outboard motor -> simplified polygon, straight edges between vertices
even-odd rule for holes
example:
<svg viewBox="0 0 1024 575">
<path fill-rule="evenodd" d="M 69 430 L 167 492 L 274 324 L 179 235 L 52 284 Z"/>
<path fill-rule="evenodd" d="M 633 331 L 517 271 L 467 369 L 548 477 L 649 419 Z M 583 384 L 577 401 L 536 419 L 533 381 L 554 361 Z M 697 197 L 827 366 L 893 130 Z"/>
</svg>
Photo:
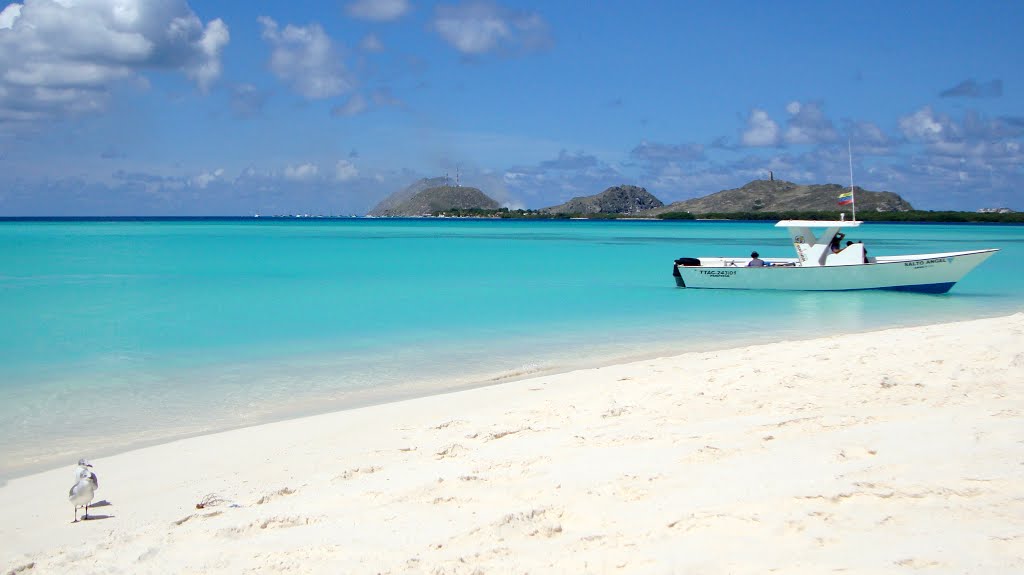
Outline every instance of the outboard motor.
<svg viewBox="0 0 1024 575">
<path fill-rule="evenodd" d="M 701 264 L 698 258 L 685 258 L 679 258 L 674 261 L 675 265 L 673 267 L 673 275 L 676 280 L 677 286 L 682 287 L 686 287 L 678 268 L 681 265 L 685 267 L 699 267 Z"/>
</svg>

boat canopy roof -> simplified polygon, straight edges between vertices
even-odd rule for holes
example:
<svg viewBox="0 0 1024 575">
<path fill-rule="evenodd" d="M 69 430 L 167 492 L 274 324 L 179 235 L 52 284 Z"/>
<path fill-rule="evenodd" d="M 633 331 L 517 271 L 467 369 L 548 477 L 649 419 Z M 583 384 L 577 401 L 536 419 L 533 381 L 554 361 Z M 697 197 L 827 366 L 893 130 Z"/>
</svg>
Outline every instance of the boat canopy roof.
<svg viewBox="0 0 1024 575">
<path fill-rule="evenodd" d="M 863 221 L 848 220 L 850 221 L 842 220 L 827 221 L 823 220 L 781 220 L 774 227 L 785 227 L 790 228 L 794 227 L 815 228 L 828 228 L 837 227 L 841 228 L 848 227 L 858 227 Z"/>
</svg>

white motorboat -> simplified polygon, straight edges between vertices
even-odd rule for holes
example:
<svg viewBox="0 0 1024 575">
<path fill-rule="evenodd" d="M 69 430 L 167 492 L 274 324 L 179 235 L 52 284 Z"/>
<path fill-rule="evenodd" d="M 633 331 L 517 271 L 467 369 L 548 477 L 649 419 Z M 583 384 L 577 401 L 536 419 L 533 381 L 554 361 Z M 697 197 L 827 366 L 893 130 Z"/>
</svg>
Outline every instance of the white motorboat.
<svg viewBox="0 0 1024 575">
<path fill-rule="evenodd" d="M 946 293 L 966 274 L 995 253 L 999 249 L 888 256 L 868 256 L 863 243 L 840 246 L 838 240 L 843 238 L 840 229 L 859 227 L 863 221 L 831 221 L 785 220 L 777 223 L 776 227 L 787 227 L 797 258 L 763 258 L 763 266 L 750 267 L 753 257 L 705 257 L 676 259 L 673 272 L 678 287 L 697 288 L 827 291 L 878 289 L 933 293 Z M 818 235 L 813 230 L 824 228 Z"/>
</svg>

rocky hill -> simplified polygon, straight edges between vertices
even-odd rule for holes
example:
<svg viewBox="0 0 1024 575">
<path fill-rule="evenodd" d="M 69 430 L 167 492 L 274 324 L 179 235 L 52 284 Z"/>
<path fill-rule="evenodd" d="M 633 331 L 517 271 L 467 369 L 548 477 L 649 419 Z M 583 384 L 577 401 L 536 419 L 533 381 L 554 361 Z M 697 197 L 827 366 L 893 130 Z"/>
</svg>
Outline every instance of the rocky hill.
<svg viewBox="0 0 1024 575">
<path fill-rule="evenodd" d="M 439 186 L 443 186 L 446 182 L 446 178 L 440 177 L 436 178 L 423 178 L 403 189 L 393 193 L 380 202 L 366 214 L 377 217 L 386 216 L 399 205 L 409 200 L 419 193 L 427 189 Z"/>
<path fill-rule="evenodd" d="M 835 184 L 802 185 L 780 180 L 755 180 L 739 188 L 717 192 L 703 197 L 677 202 L 647 211 L 644 215 L 654 216 L 669 212 L 689 212 L 696 215 L 707 213 L 797 211 L 832 211 L 849 210 L 849 206 L 837 206 L 837 196 L 850 188 Z M 869 211 L 888 212 L 913 210 L 912 206 L 897 194 L 890 192 L 873 192 L 855 186 L 854 191 L 858 211 Z"/>
<path fill-rule="evenodd" d="M 542 212 L 553 214 L 625 214 L 630 215 L 662 207 L 663 203 L 643 188 L 630 185 L 622 185 L 609 188 L 598 194 L 584 197 L 576 197 L 563 204 L 542 209 Z"/>
<path fill-rule="evenodd" d="M 412 217 L 426 215 L 441 211 L 456 209 L 465 210 L 474 209 L 495 210 L 500 208 L 500 204 L 477 188 L 465 186 L 452 186 L 440 185 L 421 190 L 405 200 L 392 202 L 386 207 L 382 208 L 380 203 L 368 215 L 388 217 Z M 391 200 L 391 196 L 384 201 Z"/>
</svg>

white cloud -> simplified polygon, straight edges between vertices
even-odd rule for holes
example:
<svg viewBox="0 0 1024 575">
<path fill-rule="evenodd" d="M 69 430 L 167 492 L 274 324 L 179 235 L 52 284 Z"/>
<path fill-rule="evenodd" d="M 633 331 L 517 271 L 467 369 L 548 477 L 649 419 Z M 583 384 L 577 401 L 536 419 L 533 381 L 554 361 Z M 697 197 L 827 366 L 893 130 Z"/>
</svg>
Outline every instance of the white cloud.
<svg viewBox="0 0 1024 575">
<path fill-rule="evenodd" d="M 384 87 L 377 90 L 372 94 L 374 103 L 378 106 L 403 106 L 404 102 L 394 97 L 388 88 Z"/>
<path fill-rule="evenodd" d="M 503 181 L 507 184 L 515 184 L 529 177 L 529 174 L 516 171 L 510 170 L 503 173 Z"/>
<path fill-rule="evenodd" d="M 611 186 L 631 182 L 617 167 L 584 152 L 570 153 L 563 150 L 558 153 L 557 159 L 542 161 L 533 165 L 515 166 L 493 175 L 490 181 L 495 185 L 500 184 L 505 191 L 505 197 L 491 196 L 507 205 L 530 205 L 534 207 L 545 207 L 560 204 L 574 196 L 595 194 Z M 462 181 L 478 181 L 481 177 L 479 172 L 464 177 Z M 493 187 L 480 186 L 490 194 Z"/>
<path fill-rule="evenodd" d="M 191 180 L 192 184 L 200 188 L 206 188 L 210 183 L 223 177 L 225 169 L 219 168 L 211 172 L 203 172 Z"/>
<path fill-rule="evenodd" d="M 845 132 L 850 139 L 855 156 L 885 156 L 893 153 L 895 144 L 881 128 L 872 122 L 857 122 L 847 121 Z"/>
<path fill-rule="evenodd" d="M 231 91 L 231 105 L 240 116 L 251 116 L 256 114 L 261 111 L 267 100 L 267 95 L 262 92 L 255 86 L 251 84 L 238 84 L 233 87 Z"/>
<path fill-rule="evenodd" d="M 336 116 L 354 116 L 359 114 L 367 109 L 367 103 L 364 97 L 359 94 L 353 94 L 344 104 L 337 106 L 332 109 L 332 114 Z"/>
<path fill-rule="evenodd" d="M 304 181 L 312 179 L 316 177 L 318 173 L 318 168 L 315 164 L 309 163 L 305 163 L 297 166 L 287 166 L 284 171 L 284 177 L 287 179 L 299 181 Z"/>
<path fill-rule="evenodd" d="M 528 49 L 534 49 L 546 46 L 550 42 L 547 23 L 538 15 L 516 12 L 505 9 L 491 2 L 483 1 L 474 1 L 455 6 L 439 5 L 436 9 L 433 27 L 444 40 L 462 53 L 474 55 L 486 53 L 501 47 Z"/>
<path fill-rule="evenodd" d="M 569 153 L 564 149 L 559 152 L 557 159 L 543 161 L 539 163 L 539 168 L 545 170 L 585 170 L 599 165 L 599 161 L 596 156 L 591 155 L 581 151 L 574 153 Z"/>
<path fill-rule="evenodd" d="M 13 3 L 7 6 L 3 11 L 0 11 L 0 29 L 8 29 L 12 28 L 13 23 L 20 15 L 23 4 Z"/>
<path fill-rule="evenodd" d="M 340 55 L 329 37 L 317 23 L 304 27 L 288 25 L 281 29 L 272 18 L 260 16 L 259 21 L 263 27 L 262 37 L 273 47 L 270 62 L 270 69 L 278 78 L 287 83 L 302 96 L 309 99 L 320 99 L 333 97 L 349 92 L 352 88 L 352 81 L 346 71 Z"/>
<path fill-rule="evenodd" d="M 774 146 L 779 142 L 779 127 L 777 123 L 771 119 L 766 111 L 758 109 L 753 109 L 748 118 L 746 131 L 742 135 L 742 143 L 747 146 L 758 147 Z"/>
<path fill-rule="evenodd" d="M 197 43 L 200 57 L 194 65 L 185 69 L 186 74 L 191 78 L 205 91 L 213 81 L 219 77 L 221 72 L 221 64 L 219 56 L 221 49 L 228 44 L 230 37 L 227 25 L 218 19 L 209 23 L 204 33 Z"/>
<path fill-rule="evenodd" d="M 794 101 L 787 105 L 786 109 L 790 116 L 784 138 L 785 142 L 789 144 L 813 144 L 834 142 L 838 135 L 831 122 L 825 115 L 820 104 L 812 102 L 804 104 Z"/>
<path fill-rule="evenodd" d="M 443 38 L 460 51 L 473 54 L 486 52 L 494 47 L 497 43 L 510 34 L 506 23 L 498 17 L 483 15 L 474 16 L 466 15 L 449 15 L 438 18 L 435 25 Z"/>
<path fill-rule="evenodd" d="M 346 5 L 346 12 L 351 16 L 355 18 L 378 21 L 388 21 L 398 19 L 410 10 L 410 6 L 407 0 L 357 0 Z"/>
<path fill-rule="evenodd" d="M 889 144 L 888 136 L 876 125 L 870 122 L 856 122 L 851 128 L 854 138 L 859 141 L 870 145 L 885 146 Z"/>
<path fill-rule="evenodd" d="M 377 35 L 371 33 L 364 37 L 359 45 L 361 50 L 365 52 L 378 53 L 384 51 L 384 46 L 383 44 Z"/>
<path fill-rule="evenodd" d="M 680 161 L 695 161 L 704 159 L 704 146 L 699 144 L 683 144 L 677 145 L 643 141 L 632 150 L 630 154 L 633 158 L 654 164 L 662 164 Z"/>
<path fill-rule="evenodd" d="M 937 118 L 930 107 L 926 106 L 913 114 L 899 118 L 899 126 L 904 136 L 911 140 L 934 142 L 944 139 L 947 127 L 949 127 L 948 119 Z"/>
<path fill-rule="evenodd" d="M 358 168 L 352 163 L 346 160 L 338 160 L 335 166 L 335 178 L 339 181 L 348 181 L 358 176 L 359 174 Z"/>
<path fill-rule="evenodd" d="M 110 88 L 117 81 L 134 78 L 146 70 L 170 70 L 183 73 L 205 91 L 221 74 L 220 55 L 229 40 L 228 27 L 219 18 L 204 24 L 184 0 L 93 0 L 78 2 L 67 0 L 36 0 L 7 6 L 0 15 L 0 117 L 49 118 L 75 112 L 103 109 Z"/>
<path fill-rule="evenodd" d="M 939 96 L 944 98 L 951 97 L 986 98 L 997 98 L 1003 96 L 1003 83 L 1001 79 L 994 79 L 988 82 L 980 83 L 972 78 L 963 81 L 953 87 L 941 92 Z"/>
</svg>

